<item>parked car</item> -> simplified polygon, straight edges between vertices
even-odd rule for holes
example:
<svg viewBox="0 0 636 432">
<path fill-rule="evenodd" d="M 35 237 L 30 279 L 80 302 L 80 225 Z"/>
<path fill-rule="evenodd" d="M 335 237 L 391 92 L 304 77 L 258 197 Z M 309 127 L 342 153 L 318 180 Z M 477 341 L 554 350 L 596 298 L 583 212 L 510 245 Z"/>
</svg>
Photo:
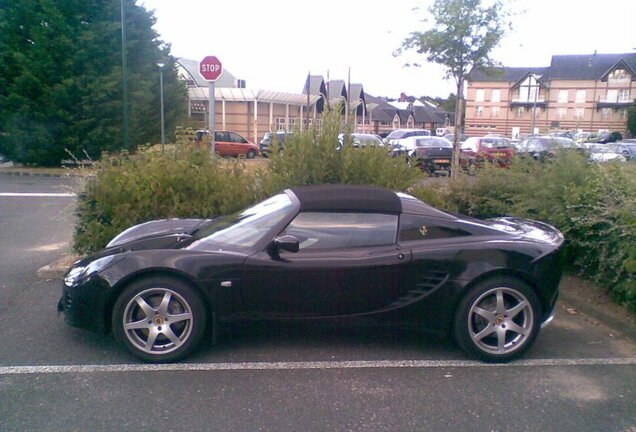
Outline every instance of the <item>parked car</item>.
<svg viewBox="0 0 636 432">
<path fill-rule="evenodd" d="M 623 138 L 622 134 L 619 132 L 601 132 L 597 141 L 594 141 L 603 144 L 617 142 L 622 140 Z"/>
<path fill-rule="evenodd" d="M 594 162 L 611 162 L 609 161 L 625 162 L 627 158 L 622 152 L 620 147 L 618 143 L 612 143 L 608 144 L 599 144 L 590 148 L 590 160 Z"/>
<path fill-rule="evenodd" d="M 435 174 L 441 172 L 450 173 L 451 169 L 453 150 L 453 144 L 443 137 L 434 137 L 423 137 L 413 138 L 415 141 L 415 150 L 409 156 L 421 170 L 430 174 Z"/>
<path fill-rule="evenodd" d="M 399 129 L 390 133 L 384 140 L 386 144 L 393 148 L 406 148 L 406 142 L 409 138 L 416 137 L 430 136 L 431 135 L 430 131 L 421 129 Z M 414 143 L 414 141 L 410 139 L 410 143 Z"/>
<path fill-rule="evenodd" d="M 496 163 L 500 166 L 504 167 L 508 167 L 515 153 L 515 151 L 509 138 L 499 137 L 471 137 L 462 143 L 460 150 L 460 164 L 462 167 L 471 168 L 483 166 L 484 162 Z"/>
<path fill-rule="evenodd" d="M 249 159 L 253 159 L 258 153 L 259 149 L 255 144 L 249 141 L 239 134 L 235 132 L 221 130 L 223 131 L 215 131 L 215 152 L 221 156 L 235 156 L 244 155 Z M 200 142 L 204 142 L 209 136 L 209 131 L 205 130 L 197 130 L 195 133 L 195 141 Z"/>
<path fill-rule="evenodd" d="M 571 139 L 563 137 L 543 136 L 535 136 L 523 140 L 519 145 L 518 154 L 522 156 L 528 156 L 538 160 L 542 160 L 554 158 L 561 151 L 576 151 L 580 153 L 585 153 L 586 151 L 585 147 L 581 144 L 575 142 Z"/>
<path fill-rule="evenodd" d="M 627 139 L 620 142 L 616 144 L 621 154 L 628 160 L 636 160 L 636 139 Z"/>
<path fill-rule="evenodd" d="M 380 138 L 380 137 L 374 134 L 358 133 L 351 133 L 349 139 L 351 140 L 351 144 L 353 148 L 373 147 L 384 147 L 384 144 Z M 345 138 L 345 134 L 339 134 L 338 137 L 340 147 L 344 146 Z"/>
<path fill-rule="evenodd" d="M 453 143 L 454 143 L 454 139 L 455 135 L 453 134 L 447 134 L 442 137 Z M 461 133 L 459 137 L 459 142 L 462 143 L 468 138 L 465 134 Z"/>
<path fill-rule="evenodd" d="M 271 147 L 275 141 L 279 146 L 277 151 L 283 151 L 285 142 L 287 140 L 291 137 L 292 133 L 283 131 L 278 131 L 274 132 L 266 132 L 263 138 L 259 143 L 259 149 L 261 153 L 264 157 L 268 157 L 268 154 L 272 151 Z"/>
<path fill-rule="evenodd" d="M 234 215 L 213 219 L 165 219 L 134 226 L 117 235 L 102 251 L 76 262 L 64 276 L 63 293 L 57 305 L 69 325 L 103 333 L 111 331 L 132 354 L 147 362 L 172 362 L 186 357 L 202 340 L 207 327 L 216 335 L 219 325 L 235 320 L 320 320 L 351 317 L 386 318 L 392 322 L 414 325 L 452 337 L 468 354 L 494 363 L 515 359 L 532 346 L 542 326 L 551 322 L 562 272 L 561 252 L 564 240 L 560 232 L 545 223 L 515 218 L 480 220 L 442 212 L 410 196 L 375 187 L 336 185 L 293 187 Z"/>
</svg>

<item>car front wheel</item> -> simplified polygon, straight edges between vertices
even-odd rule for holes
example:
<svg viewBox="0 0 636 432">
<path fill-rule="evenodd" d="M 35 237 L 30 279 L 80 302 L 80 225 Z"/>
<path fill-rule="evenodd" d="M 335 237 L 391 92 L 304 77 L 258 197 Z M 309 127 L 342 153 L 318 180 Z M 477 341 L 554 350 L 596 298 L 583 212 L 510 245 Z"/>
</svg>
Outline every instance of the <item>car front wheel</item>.
<svg viewBox="0 0 636 432">
<path fill-rule="evenodd" d="M 536 294 L 529 286 L 520 280 L 510 277 L 498 277 L 481 282 L 469 291 L 459 304 L 455 317 L 455 339 L 460 347 L 469 354 L 488 362 L 504 362 L 514 359 L 530 348 L 536 338 L 540 328 L 541 310 Z"/>
<path fill-rule="evenodd" d="M 115 336 L 135 356 L 147 362 L 157 363 L 164 362 L 173 362 L 183 358 L 197 346 L 201 339 L 205 329 L 206 314 L 200 295 L 188 285 L 178 280 L 164 277 L 140 280 L 132 284 L 123 291 L 117 300 L 113 309 L 112 323 Z"/>
<path fill-rule="evenodd" d="M 253 159 L 255 158 L 256 154 L 255 150 L 249 150 L 246 155 L 246 158 L 249 159 Z"/>
</svg>

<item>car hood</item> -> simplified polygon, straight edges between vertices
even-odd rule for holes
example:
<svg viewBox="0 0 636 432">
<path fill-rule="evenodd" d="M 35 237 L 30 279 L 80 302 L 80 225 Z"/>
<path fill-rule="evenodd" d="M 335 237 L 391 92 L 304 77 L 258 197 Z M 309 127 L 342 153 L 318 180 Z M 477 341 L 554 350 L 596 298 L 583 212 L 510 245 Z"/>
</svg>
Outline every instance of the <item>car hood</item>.
<svg viewBox="0 0 636 432">
<path fill-rule="evenodd" d="M 530 241 L 555 245 L 561 245 L 564 240 L 562 233 L 557 229 L 550 225 L 542 222 L 526 219 L 507 217 L 489 219 L 482 222 L 490 227 L 524 239 Z"/>
<path fill-rule="evenodd" d="M 212 220 L 213 219 L 162 219 L 148 222 L 133 226 L 123 231 L 109 242 L 106 248 L 120 247 L 123 245 L 135 243 L 136 249 L 144 249 L 141 244 L 151 240 L 154 245 L 158 239 L 183 235 L 190 236 L 196 229 Z"/>
</svg>

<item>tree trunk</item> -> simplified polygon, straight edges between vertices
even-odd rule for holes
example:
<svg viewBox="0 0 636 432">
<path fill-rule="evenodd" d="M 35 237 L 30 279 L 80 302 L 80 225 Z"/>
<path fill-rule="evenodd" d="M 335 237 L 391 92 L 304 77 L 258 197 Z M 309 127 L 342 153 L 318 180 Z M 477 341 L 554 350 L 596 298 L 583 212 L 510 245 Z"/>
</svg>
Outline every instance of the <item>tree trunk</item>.
<svg viewBox="0 0 636 432">
<path fill-rule="evenodd" d="M 455 111 L 455 126 L 454 133 L 453 150 L 451 166 L 451 177 L 455 178 L 458 176 L 460 168 L 459 158 L 460 154 L 460 134 L 463 129 L 463 120 L 461 115 L 463 108 L 463 77 L 459 77 L 457 81 L 457 97 Z"/>
</svg>

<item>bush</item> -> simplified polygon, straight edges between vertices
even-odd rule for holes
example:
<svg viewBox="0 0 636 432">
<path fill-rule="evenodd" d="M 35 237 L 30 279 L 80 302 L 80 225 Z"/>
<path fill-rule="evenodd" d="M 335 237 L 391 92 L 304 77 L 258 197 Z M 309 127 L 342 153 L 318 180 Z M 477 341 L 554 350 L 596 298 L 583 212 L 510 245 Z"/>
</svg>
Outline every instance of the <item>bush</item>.
<svg viewBox="0 0 636 432">
<path fill-rule="evenodd" d="M 265 189 L 271 193 L 290 186 L 337 183 L 381 186 L 395 190 L 403 190 L 413 184 L 421 175 L 418 169 L 409 167 L 401 158 L 390 158 L 386 148 L 353 148 L 349 141 L 341 147 L 338 137 L 342 129 L 341 117 L 337 109 L 324 115 L 321 133 L 313 129 L 301 133 L 297 132 L 287 138 L 283 152 L 278 152 L 275 144 L 272 149 L 269 166 L 264 179 Z"/>
<path fill-rule="evenodd" d="M 244 172 L 241 161 L 213 159 L 208 152 L 187 149 L 173 152 L 141 152 L 137 157 L 104 157 L 95 175 L 88 182 L 84 192 L 80 194 L 77 211 L 78 221 L 75 229 L 74 248 L 78 253 L 89 253 L 101 249 L 118 233 L 132 225 L 155 219 L 175 217 L 196 217 L 205 218 L 232 213 L 253 202 L 260 197 L 253 177 Z"/>
<path fill-rule="evenodd" d="M 611 295 L 620 302 L 627 304 L 636 312 L 636 170 L 632 164 L 592 164 L 580 155 L 569 152 L 561 155 L 547 163 L 538 163 L 532 160 L 517 159 L 508 170 L 487 167 L 478 171 L 474 177 L 461 176 L 442 189 L 418 188 L 412 193 L 426 200 L 426 195 L 438 200 L 440 207 L 481 218 L 509 215 L 541 220 L 552 224 L 562 231 L 566 239 L 566 250 L 567 262 L 579 273 L 609 289 Z"/>
</svg>

